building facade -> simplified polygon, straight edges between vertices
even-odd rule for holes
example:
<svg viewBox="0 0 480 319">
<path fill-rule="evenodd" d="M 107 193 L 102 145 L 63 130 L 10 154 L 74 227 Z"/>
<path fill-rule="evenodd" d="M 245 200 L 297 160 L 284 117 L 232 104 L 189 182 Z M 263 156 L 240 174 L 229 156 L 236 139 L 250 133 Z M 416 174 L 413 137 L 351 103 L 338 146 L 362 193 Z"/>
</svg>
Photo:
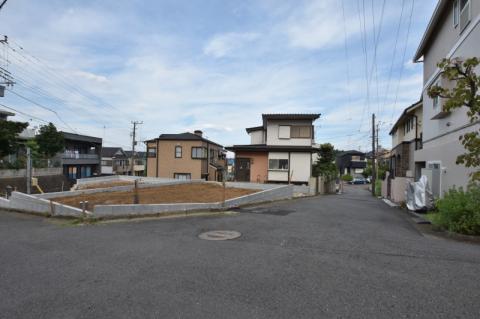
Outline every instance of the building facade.
<svg viewBox="0 0 480 319">
<path fill-rule="evenodd" d="M 146 164 L 147 176 L 152 177 L 159 177 L 181 179 L 203 179 L 211 181 L 222 181 L 225 173 L 226 161 L 226 154 L 222 145 L 211 141 L 203 137 L 203 132 L 197 129 L 194 133 L 168 134 L 163 134 L 156 138 L 145 142 L 147 145 L 147 157 Z"/>
<path fill-rule="evenodd" d="M 392 149 L 390 155 L 390 177 L 406 177 L 418 180 L 421 175 L 421 168 L 423 168 L 420 163 L 415 163 L 415 151 L 423 149 L 423 131 L 422 127 L 423 121 L 423 107 L 422 100 L 406 108 L 394 125 L 389 133 L 392 138 Z"/>
<path fill-rule="evenodd" d="M 344 175 L 360 176 L 364 171 L 367 165 L 366 154 L 362 152 L 354 150 L 349 150 L 351 151 L 346 151 L 341 153 L 337 155 L 336 160 L 336 164 L 339 172 L 341 176 Z"/>
<path fill-rule="evenodd" d="M 320 117 L 320 114 L 262 114 L 263 126 L 246 128 L 246 132 L 250 135 L 251 144 L 243 145 L 236 145 L 225 148 L 235 153 L 235 181 L 241 181 L 262 183 L 269 182 L 294 183 L 301 184 L 308 183 L 312 173 L 312 153 L 318 151 L 314 146 L 314 129 L 313 122 Z"/>
<path fill-rule="evenodd" d="M 456 158 L 465 151 L 459 140 L 459 136 L 480 129 L 479 122 L 470 123 L 466 107 L 449 112 L 445 112 L 443 106 L 445 102 L 440 98 L 431 99 L 426 91 L 433 85 L 440 85 L 447 88 L 452 88 L 455 83 L 450 83 L 441 77 L 441 72 L 436 64 L 444 58 L 457 58 L 461 60 L 480 55 L 480 1 L 468 0 L 440 0 L 414 57 L 415 62 L 423 62 L 423 132 L 423 148 L 415 151 L 414 156 L 416 167 L 429 179 L 434 195 L 441 197 L 449 188 L 468 185 L 469 175 L 473 170 L 456 164 Z"/>
<path fill-rule="evenodd" d="M 65 132 L 62 132 L 65 140 L 65 147 L 64 151 L 56 156 L 61 162 L 64 175 L 73 180 L 95 176 L 99 176 L 101 173 L 101 159 L 102 139 L 97 137 L 88 136 Z"/>
</svg>

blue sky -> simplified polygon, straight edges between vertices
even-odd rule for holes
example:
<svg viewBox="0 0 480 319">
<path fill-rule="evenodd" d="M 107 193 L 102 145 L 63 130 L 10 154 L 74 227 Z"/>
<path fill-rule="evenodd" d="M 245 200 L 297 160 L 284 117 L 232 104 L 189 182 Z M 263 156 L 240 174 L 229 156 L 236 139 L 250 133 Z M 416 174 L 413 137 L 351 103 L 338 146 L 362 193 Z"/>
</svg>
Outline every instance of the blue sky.
<svg viewBox="0 0 480 319">
<path fill-rule="evenodd" d="M 323 114 L 316 124 L 316 141 L 330 142 L 340 149 L 368 149 L 371 112 L 376 112 L 381 123 L 381 144 L 390 147 L 389 129 L 402 110 L 419 99 L 422 85 L 422 65 L 410 62 L 436 4 L 436 0 L 356 0 L 282 1 L 276 0 L 240 1 L 211 0 L 167 1 L 40 1 L 10 0 L 0 12 L 0 32 L 9 36 L 11 49 L 0 52 L 0 65 L 7 68 L 19 80 L 13 91 L 57 112 L 59 116 L 8 91 L 0 103 L 63 126 L 67 125 L 80 133 L 103 137 L 106 145 L 129 145 L 130 120 L 142 120 L 140 139 L 153 138 L 162 133 L 174 133 L 202 129 L 209 138 L 225 145 L 248 143 L 250 139 L 243 128 L 261 124 L 261 113 L 288 113 L 317 112 Z M 32 126 L 42 124 L 33 118 Z M 33 116 L 19 116 L 23 121 Z M 408 32 L 411 11 L 411 26 Z"/>
</svg>

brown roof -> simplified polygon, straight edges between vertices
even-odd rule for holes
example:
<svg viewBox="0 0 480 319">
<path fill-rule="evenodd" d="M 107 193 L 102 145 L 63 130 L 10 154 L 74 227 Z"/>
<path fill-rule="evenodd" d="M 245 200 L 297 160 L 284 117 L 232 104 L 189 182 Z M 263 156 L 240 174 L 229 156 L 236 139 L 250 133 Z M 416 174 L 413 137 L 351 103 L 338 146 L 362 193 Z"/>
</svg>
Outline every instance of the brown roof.
<svg viewBox="0 0 480 319">
<path fill-rule="evenodd" d="M 256 144 L 249 144 L 245 145 L 236 145 L 225 147 L 225 149 L 233 152 L 238 151 L 266 152 L 271 151 L 297 152 L 314 152 L 318 150 L 317 148 L 309 146 L 280 146 L 276 145 Z"/>
<path fill-rule="evenodd" d="M 154 141 L 159 140 L 167 140 L 176 141 L 180 140 L 191 141 L 202 141 L 206 142 L 210 144 L 216 145 L 223 148 L 223 146 L 219 144 L 209 140 L 199 135 L 194 134 L 189 132 L 184 132 L 186 133 L 172 134 L 162 134 L 157 138 L 145 141 L 146 142 Z"/>
<path fill-rule="evenodd" d="M 321 114 L 319 113 L 280 113 L 276 114 L 262 114 L 262 118 L 265 120 L 266 119 L 289 120 L 315 120 L 319 118 Z"/>
</svg>

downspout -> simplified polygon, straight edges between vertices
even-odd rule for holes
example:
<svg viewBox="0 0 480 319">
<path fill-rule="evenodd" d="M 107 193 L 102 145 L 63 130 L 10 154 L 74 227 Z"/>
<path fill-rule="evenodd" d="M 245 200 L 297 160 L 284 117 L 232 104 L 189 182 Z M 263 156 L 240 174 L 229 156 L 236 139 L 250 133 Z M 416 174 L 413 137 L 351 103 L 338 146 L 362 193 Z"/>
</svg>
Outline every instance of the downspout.
<svg viewBox="0 0 480 319">
<path fill-rule="evenodd" d="M 288 152 L 288 183 L 289 185 L 291 181 L 290 178 L 291 180 L 290 176 L 291 162 L 291 152 Z"/>
</svg>

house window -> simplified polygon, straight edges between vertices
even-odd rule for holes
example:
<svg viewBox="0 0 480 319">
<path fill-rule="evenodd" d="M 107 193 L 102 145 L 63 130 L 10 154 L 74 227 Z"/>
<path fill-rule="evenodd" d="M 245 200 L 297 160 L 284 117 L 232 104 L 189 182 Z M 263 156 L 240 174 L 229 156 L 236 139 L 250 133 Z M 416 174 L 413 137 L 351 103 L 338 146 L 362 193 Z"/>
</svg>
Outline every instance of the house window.
<svg viewBox="0 0 480 319">
<path fill-rule="evenodd" d="M 433 109 L 437 109 L 439 105 L 439 98 L 440 97 L 436 96 L 432 98 L 433 102 Z"/>
<path fill-rule="evenodd" d="M 180 180 L 191 180 L 191 174 L 189 173 L 174 173 L 174 178 Z"/>
<path fill-rule="evenodd" d="M 459 5 L 459 0 L 454 0 L 453 5 L 453 26 L 456 28 L 458 26 L 459 18 L 459 12 L 460 14 Z"/>
<path fill-rule="evenodd" d="M 180 146 L 176 146 L 175 149 L 175 158 L 182 158 L 182 147 Z"/>
<path fill-rule="evenodd" d="M 358 156 L 352 156 L 351 159 L 353 161 L 360 161 L 360 156 L 356 155 Z"/>
<path fill-rule="evenodd" d="M 290 134 L 291 138 L 311 138 L 312 134 L 311 135 L 312 131 L 311 126 L 291 126 L 290 130 Z"/>
<path fill-rule="evenodd" d="M 195 159 L 205 159 L 207 156 L 207 152 L 206 148 L 202 147 L 192 147 L 192 155 L 191 157 Z"/>
<path fill-rule="evenodd" d="M 284 125 L 280 125 L 279 128 L 279 136 L 277 136 L 281 139 L 289 139 L 291 136 L 291 127 L 289 126 Z"/>
<path fill-rule="evenodd" d="M 156 157 L 157 153 L 157 151 L 156 147 L 148 147 L 147 149 L 147 153 L 148 157 Z"/>
<path fill-rule="evenodd" d="M 288 159 L 270 159 L 269 162 L 269 170 L 288 170 Z"/>
<path fill-rule="evenodd" d="M 459 15 L 460 31 L 463 31 L 470 21 L 470 0 L 458 0 L 460 4 L 460 8 L 459 9 L 460 13 Z"/>
</svg>

